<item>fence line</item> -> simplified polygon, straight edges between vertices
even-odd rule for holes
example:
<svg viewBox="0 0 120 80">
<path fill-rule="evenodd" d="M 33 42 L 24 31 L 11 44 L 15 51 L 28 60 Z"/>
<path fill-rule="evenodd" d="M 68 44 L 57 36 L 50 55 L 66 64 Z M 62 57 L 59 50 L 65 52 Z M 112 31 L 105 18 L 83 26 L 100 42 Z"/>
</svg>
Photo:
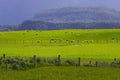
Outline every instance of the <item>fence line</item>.
<svg viewBox="0 0 120 80">
<path fill-rule="evenodd" d="M 80 57 L 79 56 L 76 63 L 74 60 L 70 59 L 66 60 L 62 60 L 61 55 L 59 55 L 57 56 L 57 60 L 53 58 L 49 59 L 51 58 L 45 59 L 43 59 L 44 63 L 42 64 L 42 58 L 40 58 L 35 55 L 33 55 L 32 59 L 30 58 L 27 60 L 25 60 L 21 58 L 17 57 L 19 58 L 15 57 L 11 58 L 7 56 L 7 58 L 5 54 L 3 54 L 3 56 L 0 60 L 4 62 L 5 64 L 5 71 L 7 72 L 9 68 L 9 64 L 15 64 L 13 67 L 13 69 L 18 69 L 19 68 L 18 65 L 18 63 L 20 67 L 21 65 L 25 70 L 26 68 L 26 67 L 30 66 L 31 68 L 33 63 L 33 68 L 38 67 L 42 65 L 45 63 L 50 63 L 45 65 L 47 66 L 51 64 L 53 64 L 55 66 L 56 63 L 58 67 L 59 66 L 67 66 L 65 65 L 72 66 L 79 66 L 94 67 L 107 67 L 105 66 L 114 67 L 120 67 L 120 61 L 115 58 L 114 58 L 112 62 L 108 63 L 104 63 L 97 61 L 92 62 L 91 60 L 89 61 L 87 62 L 89 63 L 85 62 L 87 63 L 83 65 L 81 64 L 82 62 Z M 28 61 L 32 64 L 28 65 L 30 64 L 27 64 L 27 61 Z"/>
</svg>

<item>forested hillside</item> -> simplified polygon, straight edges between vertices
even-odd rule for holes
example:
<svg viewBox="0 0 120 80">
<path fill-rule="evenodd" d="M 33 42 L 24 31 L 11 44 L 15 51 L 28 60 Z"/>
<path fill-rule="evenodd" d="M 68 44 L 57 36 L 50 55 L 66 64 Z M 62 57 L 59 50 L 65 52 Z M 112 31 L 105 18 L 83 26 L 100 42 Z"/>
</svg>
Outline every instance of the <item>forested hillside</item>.
<svg viewBox="0 0 120 80">
<path fill-rule="evenodd" d="M 3 25 L 5 26 L 1 25 L 0 27 L 0 31 L 15 30 L 49 30 L 66 29 L 99 29 L 103 28 L 101 29 L 114 28 L 120 28 L 120 12 L 113 9 L 104 8 L 98 7 L 93 7 L 87 8 L 89 7 L 80 8 L 76 8 L 71 7 L 67 8 L 53 9 L 52 9 L 41 12 L 35 15 L 32 19 L 24 21 L 21 24 L 17 25 Z"/>
</svg>

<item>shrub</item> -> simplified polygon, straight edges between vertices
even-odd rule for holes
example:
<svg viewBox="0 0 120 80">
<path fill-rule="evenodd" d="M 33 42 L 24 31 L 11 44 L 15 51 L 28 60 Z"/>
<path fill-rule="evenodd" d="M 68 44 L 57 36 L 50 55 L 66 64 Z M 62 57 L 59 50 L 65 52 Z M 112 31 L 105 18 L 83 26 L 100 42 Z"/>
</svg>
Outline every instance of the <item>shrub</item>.
<svg viewBox="0 0 120 80">
<path fill-rule="evenodd" d="M 8 63 L 11 63 L 12 64 L 17 62 L 18 61 L 14 58 L 9 58 L 7 59 Z"/>
<path fill-rule="evenodd" d="M 27 69 L 27 65 L 23 60 L 20 64 L 20 67 L 23 69 Z"/>
<path fill-rule="evenodd" d="M 48 58 L 47 61 L 49 64 L 56 64 L 57 63 L 57 59 L 52 58 Z"/>
<path fill-rule="evenodd" d="M 33 63 L 33 58 L 30 58 L 29 61 L 29 63 Z"/>
<path fill-rule="evenodd" d="M 66 64 L 71 65 L 75 65 L 75 64 L 74 60 L 70 59 L 66 59 L 65 62 Z"/>
<path fill-rule="evenodd" d="M 115 61 L 111 63 L 111 66 L 114 67 L 119 67 L 120 69 L 120 61 Z"/>
<path fill-rule="evenodd" d="M 39 58 L 37 58 L 37 63 L 41 64 L 39 63 L 41 63 L 41 59 Z"/>
<path fill-rule="evenodd" d="M 0 65 L 2 65 L 2 60 L 0 60 Z"/>
<path fill-rule="evenodd" d="M 19 69 L 19 65 L 15 63 L 12 65 L 12 69 L 14 70 L 18 70 Z"/>
<path fill-rule="evenodd" d="M 85 67 L 93 67 L 93 65 L 91 64 L 84 64 Z"/>
<path fill-rule="evenodd" d="M 27 67 L 30 68 L 34 68 L 34 64 L 30 63 L 27 63 Z"/>
</svg>

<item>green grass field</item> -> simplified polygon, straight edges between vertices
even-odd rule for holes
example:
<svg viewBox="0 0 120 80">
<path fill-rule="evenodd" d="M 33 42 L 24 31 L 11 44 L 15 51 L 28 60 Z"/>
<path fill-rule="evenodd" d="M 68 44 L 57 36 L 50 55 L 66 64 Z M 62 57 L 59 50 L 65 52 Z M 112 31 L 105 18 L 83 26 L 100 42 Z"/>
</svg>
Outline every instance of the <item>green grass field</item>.
<svg viewBox="0 0 120 80">
<path fill-rule="evenodd" d="M 101 60 L 110 61 L 114 59 L 115 58 L 119 59 L 120 57 L 120 29 L 101 29 L 97 30 L 95 29 L 93 30 L 63 30 L 43 31 L 16 31 L 0 32 L 0 55 L 1 57 L 4 53 L 5 54 L 9 57 L 15 56 L 26 57 L 31 57 L 34 55 L 36 55 L 40 57 L 56 57 L 60 54 L 63 58 L 72 58 L 76 59 L 81 56 L 82 62 L 86 61 L 88 62 L 91 58 L 94 64 L 96 60 Z M 24 71 L 18 70 L 20 71 L 14 71 L 9 69 L 8 72 L 5 72 L 4 67 L 3 69 L 0 65 L 0 80 L 95 80 L 120 80 L 120 75 L 119 77 L 120 72 L 120 68 L 106 67 L 77 67 L 65 66 L 57 67 L 53 66 L 41 67 L 33 69 L 29 69 Z"/>
<path fill-rule="evenodd" d="M 35 55 L 42 57 L 55 57 L 59 54 L 61 54 L 61 56 L 65 58 L 67 57 L 78 58 L 76 57 L 87 58 L 94 58 L 107 59 L 120 58 L 120 34 L 120 29 L 103 29 L 97 30 L 93 29 L 95 30 L 62 30 L 44 31 L 14 31 L 4 32 L 0 32 L 0 53 L 1 57 L 4 53 L 8 56 L 18 56 L 29 57 Z"/>
<path fill-rule="evenodd" d="M 6 73 L 7 72 L 0 72 L 0 80 L 120 80 L 120 75 L 119 77 L 120 71 L 120 69 L 118 68 L 104 68 L 88 67 L 40 67 L 42 68 L 33 69 L 25 71 L 10 71 Z"/>
</svg>

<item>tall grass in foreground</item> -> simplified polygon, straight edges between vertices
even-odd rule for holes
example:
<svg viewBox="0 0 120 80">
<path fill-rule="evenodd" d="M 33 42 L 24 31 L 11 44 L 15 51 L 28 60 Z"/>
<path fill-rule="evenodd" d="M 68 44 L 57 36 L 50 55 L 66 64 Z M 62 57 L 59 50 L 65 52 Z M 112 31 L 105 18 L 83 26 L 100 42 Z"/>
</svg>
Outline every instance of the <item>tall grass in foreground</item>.
<svg viewBox="0 0 120 80">
<path fill-rule="evenodd" d="M 7 72 L 7 73 L 0 70 L 0 80 L 120 80 L 120 69 L 118 68 L 103 68 L 87 67 L 40 67 L 42 68 L 38 68 L 25 71 L 11 71 Z"/>
</svg>

